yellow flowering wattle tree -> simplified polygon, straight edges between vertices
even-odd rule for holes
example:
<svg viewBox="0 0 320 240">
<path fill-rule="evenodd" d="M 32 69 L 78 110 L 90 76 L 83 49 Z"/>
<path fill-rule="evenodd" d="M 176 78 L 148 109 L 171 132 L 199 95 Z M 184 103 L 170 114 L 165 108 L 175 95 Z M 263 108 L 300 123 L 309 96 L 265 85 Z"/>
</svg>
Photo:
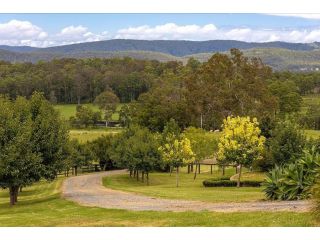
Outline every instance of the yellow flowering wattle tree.
<svg viewBox="0 0 320 240">
<path fill-rule="evenodd" d="M 262 154 L 264 147 L 265 137 L 261 135 L 261 131 L 259 127 L 259 124 L 256 118 L 250 119 L 250 117 L 241 117 L 229 117 L 224 120 L 222 134 L 218 144 L 218 160 L 222 163 L 234 163 L 239 166 L 239 170 L 237 186 L 240 187 L 240 182 L 242 166 L 250 167 L 255 160 L 262 158 Z"/>
<path fill-rule="evenodd" d="M 173 168 L 176 168 L 176 185 L 178 188 L 179 184 L 179 168 L 195 161 L 195 155 L 192 150 L 190 140 L 187 138 L 183 138 L 180 140 L 176 139 L 172 140 L 173 139 L 167 139 L 166 143 L 162 146 L 159 148 L 163 161 Z"/>
</svg>

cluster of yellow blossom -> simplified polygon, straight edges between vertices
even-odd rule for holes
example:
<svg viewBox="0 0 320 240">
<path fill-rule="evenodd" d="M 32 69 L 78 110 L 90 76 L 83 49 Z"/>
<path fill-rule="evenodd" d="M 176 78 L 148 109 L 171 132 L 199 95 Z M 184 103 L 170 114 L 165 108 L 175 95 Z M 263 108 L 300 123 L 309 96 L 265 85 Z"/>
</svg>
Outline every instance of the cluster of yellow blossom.
<svg viewBox="0 0 320 240">
<path fill-rule="evenodd" d="M 220 139 L 218 146 L 218 158 L 220 161 L 233 162 L 244 164 L 252 163 L 253 160 L 261 158 L 261 154 L 264 148 L 265 137 L 261 136 L 261 131 L 259 127 L 259 124 L 256 118 L 250 119 L 250 117 L 238 117 L 229 117 L 224 120 L 223 127 L 222 136 Z"/>
<path fill-rule="evenodd" d="M 195 155 L 192 150 L 190 141 L 188 138 L 184 138 L 181 140 L 176 139 L 173 141 L 169 141 L 158 149 L 161 153 L 163 160 L 171 165 L 176 167 L 178 166 L 182 166 L 186 164 L 194 162 L 195 158 Z"/>
</svg>

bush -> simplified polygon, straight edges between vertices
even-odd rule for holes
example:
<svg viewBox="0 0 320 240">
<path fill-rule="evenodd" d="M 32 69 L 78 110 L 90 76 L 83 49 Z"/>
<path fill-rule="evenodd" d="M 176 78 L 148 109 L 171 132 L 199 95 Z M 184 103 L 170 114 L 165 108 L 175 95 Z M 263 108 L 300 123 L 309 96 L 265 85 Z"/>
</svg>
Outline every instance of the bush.
<svg viewBox="0 0 320 240">
<path fill-rule="evenodd" d="M 269 153 L 266 153 L 264 157 L 266 158 L 264 165 L 268 165 L 271 161 L 273 166 L 277 165 L 282 166 L 286 164 L 294 163 L 302 156 L 305 145 L 307 141 L 306 138 L 298 125 L 294 119 L 289 118 L 284 120 L 277 123 L 275 128 L 272 132 L 271 137 L 266 143 Z"/>
<path fill-rule="evenodd" d="M 265 192 L 267 198 L 273 200 L 290 200 L 305 199 L 311 197 L 311 190 L 316 180 L 316 176 L 317 172 L 320 167 L 320 154 L 316 152 L 315 148 L 310 149 L 312 150 L 305 151 L 303 156 L 295 163 L 285 165 L 281 167 L 276 167 L 269 172 L 263 185 L 265 186 L 264 192 Z"/>
<path fill-rule="evenodd" d="M 236 187 L 237 185 L 237 181 L 233 181 L 228 179 L 223 179 L 219 180 L 215 179 L 208 179 L 203 181 L 203 185 L 206 187 Z M 260 187 L 261 185 L 261 181 L 245 180 L 246 181 L 241 181 L 241 183 L 240 183 L 242 187 Z"/>
</svg>

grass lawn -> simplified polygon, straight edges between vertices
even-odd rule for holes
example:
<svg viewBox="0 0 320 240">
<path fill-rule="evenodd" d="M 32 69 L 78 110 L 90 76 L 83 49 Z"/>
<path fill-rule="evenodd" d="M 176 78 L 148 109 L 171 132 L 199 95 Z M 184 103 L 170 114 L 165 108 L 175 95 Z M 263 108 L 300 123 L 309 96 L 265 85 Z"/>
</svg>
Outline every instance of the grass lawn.
<svg viewBox="0 0 320 240">
<path fill-rule="evenodd" d="M 200 166 L 203 173 L 199 174 L 194 182 L 193 178 L 193 174 L 187 174 L 186 169 L 182 169 L 180 176 L 180 187 L 175 187 L 176 176 L 174 172 L 170 178 L 169 173 L 150 173 L 150 185 L 148 186 L 144 183 L 138 182 L 134 179 L 131 179 L 127 174 L 110 176 L 103 179 L 103 184 L 109 188 L 127 191 L 156 197 L 165 198 L 176 199 L 197 200 L 211 202 L 232 202 L 255 201 L 264 199 L 264 195 L 261 188 L 251 187 L 244 187 L 240 188 L 232 187 L 211 187 L 205 188 L 202 184 L 203 180 L 210 178 L 222 176 L 218 169 L 215 169 L 212 176 L 209 171 L 209 166 Z M 231 176 L 235 174 L 235 170 L 230 168 L 231 169 L 226 169 L 226 175 Z"/>
<path fill-rule="evenodd" d="M 309 138 L 313 138 L 315 139 L 320 138 L 320 130 L 304 130 L 305 135 Z"/>
<path fill-rule="evenodd" d="M 4 190 L 0 190 L 0 226 L 303 226 L 312 226 L 319 225 L 313 219 L 310 213 L 303 213 L 281 212 L 276 213 L 270 212 L 230 213 L 213 213 L 205 211 L 197 213 L 193 212 L 183 212 L 179 213 L 169 212 L 160 212 L 150 211 L 138 212 L 122 210 L 104 209 L 93 207 L 83 207 L 69 201 L 65 200 L 60 197 L 60 190 L 62 178 L 51 183 L 44 182 L 38 183 L 31 187 L 25 188 L 19 197 L 19 201 L 17 205 L 11 208 L 8 204 L 8 193 Z"/>
<path fill-rule="evenodd" d="M 266 176 L 264 172 L 256 172 L 252 171 L 254 172 L 245 172 L 242 174 L 241 175 L 241 180 L 252 180 L 259 181 L 263 182 L 265 180 L 265 176 Z M 235 175 L 231 177 L 231 181 L 232 180 L 236 181 L 238 179 L 238 175 Z"/>
<path fill-rule="evenodd" d="M 75 116 L 76 112 L 76 108 L 77 104 L 58 104 L 53 107 L 56 109 L 60 112 L 62 117 L 67 120 L 72 116 Z M 100 110 L 97 105 L 91 104 L 84 104 L 82 105 L 90 107 L 93 111 L 100 111 Z M 119 114 L 120 113 L 116 112 L 112 115 L 112 120 L 118 120 L 119 118 Z M 117 107 L 117 111 L 119 111 L 121 107 L 121 105 L 120 103 Z"/>
<path fill-rule="evenodd" d="M 97 128 L 93 129 L 76 129 L 70 130 L 69 134 L 71 139 L 78 139 L 80 143 L 84 143 L 90 141 L 91 141 L 101 136 L 109 134 L 116 134 L 122 131 L 122 129 L 120 128 Z"/>
</svg>

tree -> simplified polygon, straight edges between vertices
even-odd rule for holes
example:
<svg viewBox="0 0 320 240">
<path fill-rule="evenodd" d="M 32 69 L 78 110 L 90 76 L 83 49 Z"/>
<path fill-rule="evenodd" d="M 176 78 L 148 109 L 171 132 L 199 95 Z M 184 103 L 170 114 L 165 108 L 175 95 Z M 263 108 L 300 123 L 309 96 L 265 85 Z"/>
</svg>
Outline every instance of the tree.
<svg viewBox="0 0 320 240">
<path fill-rule="evenodd" d="M 94 155 L 88 143 L 82 144 L 80 144 L 78 140 L 74 139 L 68 142 L 68 154 L 64 164 L 65 170 L 69 170 L 71 167 L 75 167 L 75 175 L 77 175 L 77 171 L 78 167 L 85 166 L 91 163 L 94 159 Z"/>
<path fill-rule="evenodd" d="M 271 161 L 274 165 L 278 165 L 280 166 L 289 163 L 294 163 L 297 159 L 301 157 L 304 147 L 307 142 L 306 138 L 298 125 L 293 118 L 286 117 L 288 118 L 277 122 L 275 128 L 271 133 L 271 137 L 268 141 L 268 151 L 270 152 L 269 156 L 271 157 Z"/>
<path fill-rule="evenodd" d="M 276 99 L 271 94 L 265 81 L 270 78 L 272 73 L 271 69 L 256 58 L 249 59 L 242 54 L 238 49 L 230 49 L 230 55 L 218 53 L 214 54 L 208 61 L 204 63 L 193 72 L 184 76 L 185 81 L 185 95 L 192 126 L 209 129 L 219 129 L 223 119 L 231 115 L 236 115 L 256 117 L 260 117 L 266 115 L 273 115 L 276 108 Z"/>
<path fill-rule="evenodd" d="M 161 165 L 160 159 L 160 155 L 158 149 L 159 145 L 155 135 L 150 132 L 147 128 L 142 128 L 138 126 L 131 126 L 118 140 L 116 144 L 116 148 L 114 152 L 113 158 L 115 158 L 117 166 L 124 168 L 128 168 L 130 172 L 130 177 L 134 171 L 134 173 L 138 181 L 139 177 L 139 172 L 141 172 L 142 182 L 146 173 L 147 183 L 149 185 L 149 173 L 153 170 L 157 168 Z"/>
<path fill-rule="evenodd" d="M 172 167 L 176 168 L 176 187 L 180 186 L 179 185 L 179 168 L 188 164 L 192 163 L 195 159 L 195 155 L 192 150 L 190 140 L 187 138 L 183 138 L 180 140 L 177 139 L 173 140 L 173 141 L 168 136 L 167 141 L 164 145 L 159 148 L 159 150 L 161 153 L 162 158 L 164 162 L 169 164 Z"/>
<path fill-rule="evenodd" d="M 302 98 L 298 92 L 298 88 L 297 87 L 293 81 L 273 81 L 268 87 L 273 95 L 278 98 L 279 106 L 279 113 L 282 114 L 297 112 L 299 111 L 302 103 Z"/>
<path fill-rule="evenodd" d="M 242 166 L 248 167 L 252 165 L 253 162 L 262 157 L 262 153 L 264 148 L 265 137 L 260 135 L 261 131 L 259 128 L 259 124 L 256 118 L 250 119 L 250 117 L 232 117 L 228 116 L 224 121 L 222 135 L 219 141 L 218 148 L 218 161 L 225 163 L 236 163 L 239 167 L 239 172 L 238 176 L 237 187 L 240 187 L 240 183 Z"/>
<path fill-rule="evenodd" d="M 99 162 L 101 169 L 108 170 L 115 168 L 115 163 L 113 159 L 113 154 L 115 142 L 117 141 L 117 136 L 111 135 L 113 134 L 107 134 L 109 135 L 102 136 L 96 139 L 89 143 L 89 146 L 91 150 L 97 161 L 99 161 Z"/>
<path fill-rule="evenodd" d="M 115 112 L 117 105 L 120 101 L 118 97 L 112 91 L 108 90 L 107 90 L 98 95 L 95 99 L 94 103 L 98 105 L 100 109 L 104 111 L 105 112 L 106 126 L 108 126 L 108 121 L 111 117 L 114 112 Z"/>
<path fill-rule="evenodd" d="M 13 102 L 6 98 L 1 97 L 0 100 L 0 177 L 0 188 L 9 188 L 10 198 L 10 206 L 14 205 L 17 201 L 18 193 L 19 188 L 30 185 L 40 179 L 43 171 L 40 154 L 34 150 L 32 143 L 32 122 L 28 102 L 23 98 L 19 98 L 14 102 Z M 18 110 L 25 109 L 22 111 Z"/>
<path fill-rule="evenodd" d="M 96 112 L 93 111 L 90 107 L 81 105 L 78 105 L 76 109 L 76 113 L 75 117 L 70 117 L 70 121 L 73 126 L 79 126 L 79 127 L 84 125 L 86 127 L 91 126 L 95 124 L 99 121 L 101 120 L 101 113 L 100 111 Z"/>
<path fill-rule="evenodd" d="M 196 163 L 198 163 L 202 160 L 209 158 L 214 158 L 218 148 L 218 138 L 215 133 L 206 131 L 204 129 L 192 127 L 187 127 L 183 132 L 183 136 L 184 136 L 190 140 L 192 149 L 195 154 L 196 168 L 194 174 L 194 178 L 196 178 L 197 174 L 197 168 L 200 166 Z"/>
<path fill-rule="evenodd" d="M 35 92 L 28 102 L 25 98 L 19 97 L 14 101 L 2 97 L 0 101 L 1 108 L 0 119 L 0 186 L 3 188 L 9 188 L 10 193 L 11 205 L 17 203 L 18 188 L 30 185 L 35 182 L 40 180 L 41 177 L 51 180 L 55 178 L 58 172 L 64 169 L 65 161 L 68 150 L 68 134 L 66 126 L 62 120 L 60 120 L 59 115 L 50 103 L 44 98 L 43 94 Z"/>
<path fill-rule="evenodd" d="M 51 180 L 55 178 L 58 172 L 64 169 L 64 160 L 68 154 L 68 149 L 69 135 L 68 128 L 65 122 L 60 117 L 59 113 L 44 97 L 43 93 L 34 92 L 30 100 L 30 108 L 32 123 L 32 135 L 31 139 L 33 151 L 37 152 L 41 155 L 42 163 L 44 170 L 42 177 Z"/>
</svg>

